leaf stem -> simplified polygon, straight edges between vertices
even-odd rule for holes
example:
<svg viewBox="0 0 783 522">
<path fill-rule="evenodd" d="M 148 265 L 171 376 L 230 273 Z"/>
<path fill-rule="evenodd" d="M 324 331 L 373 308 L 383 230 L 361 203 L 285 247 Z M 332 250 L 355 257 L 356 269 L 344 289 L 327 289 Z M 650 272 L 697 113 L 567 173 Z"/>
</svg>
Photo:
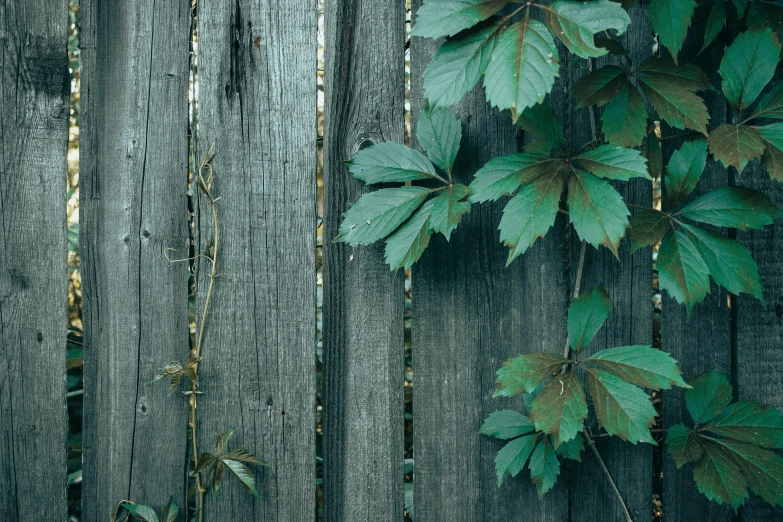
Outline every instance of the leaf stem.
<svg viewBox="0 0 783 522">
<path fill-rule="evenodd" d="M 617 487 L 612 477 L 598 451 L 595 445 L 595 442 L 588 432 L 586 428 L 584 428 L 582 434 L 585 441 L 602 470 L 605 477 L 609 483 L 618 500 L 627 522 L 634 522 Z"/>
<path fill-rule="evenodd" d="M 675 135 L 657 138 L 658 142 L 663 142 L 672 140 L 683 139 L 696 136 L 701 136 L 702 134 L 694 131 L 694 132 L 683 133 Z"/>
</svg>

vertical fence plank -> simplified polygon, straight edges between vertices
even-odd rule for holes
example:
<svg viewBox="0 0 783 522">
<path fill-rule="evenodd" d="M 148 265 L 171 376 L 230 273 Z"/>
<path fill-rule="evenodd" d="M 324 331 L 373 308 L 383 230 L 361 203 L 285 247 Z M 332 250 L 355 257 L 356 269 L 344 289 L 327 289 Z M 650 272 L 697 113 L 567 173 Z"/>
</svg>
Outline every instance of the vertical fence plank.
<svg viewBox="0 0 783 522">
<path fill-rule="evenodd" d="M 325 4 L 325 89 L 324 186 L 325 199 L 324 272 L 324 498 L 325 520 L 331 522 L 352 520 L 381 521 L 400 520 L 403 512 L 403 287 L 404 271 L 391 272 L 383 260 L 382 245 L 354 248 L 330 242 L 337 234 L 341 216 L 363 191 L 360 183 L 352 179 L 342 163 L 362 148 L 384 141 L 403 142 L 405 19 L 405 0 L 327 0 Z"/>
<path fill-rule="evenodd" d="M 749 249 L 757 262 L 766 304 L 766 308 L 756 299 L 746 294 L 739 295 L 736 313 L 736 368 L 737 385 L 736 396 L 741 400 L 754 400 L 783 410 L 783 324 L 783 273 L 781 269 L 781 254 L 783 250 L 783 223 L 778 222 L 759 231 L 738 232 L 738 240 Z M 772 180 L 761 163 L 755 162 L 748 166 L 738 179 L 737 184 L 758 190 L 769 196 L 776 205 L 783 208 L 783 190 L 779 181 Z M 783 520 L 783 509 L 771 507 L 754 494 L 742 511 L 742 521 L 747 522 L 769 522 Z"/>
<path fill-rule="evenodd" d="M 686 381 L 714 368 L 731 376 L 731 315 L 726 291 L 712 282 L 710 295 L 695 307 L 689 318 L 685 306 L 678 303 L 664 292 L 662 299 L 662 328 L 661 347 L 678 361 Z M 699 492 L 693 478 L 693 463 L 678 470 L 673 460 L 664 446 L 663 465 L 663 488 L 662 499 L 663 519 L 669 522 L 727 522 L 732 520 L 731 508 L 713 503 Z M 711 84 L 719 88 L 721 81 L 717 71 L 724 49 L 721 37 L 697 57 L 693 56 L 704 42 L 691 33 L 682 48 L 687 52 L 682 59 L 694 63 L 707 73 Z M 663 428 L 681 423 L 692 426 L 692 421 L 686 409 L 683 389 L 677 388 L 662 393 Z M 700 182 L 689 201 L 707 192 L 728 185 L 727 169 L 710 156 Z M 704 97 L 711 117 L 710 129 L 727 121 L 727 107 L 725 99 L 719 90 L 699 93 Z M 682 145 L 682 139 L 664 144 L 664 165 L 673 151 Z M 702 9 L 694 16 L 693 27 L 702 27 L 706 22 L 707 13 Z M 666 172 L 663 173 L 664 195 L 663 210 L 669 210 L 665 196 Z M 666 128 L 665 134 L 679 134 L 684 131 Z"/>
<path fill-rule="evenodd" d="M 168 266 L 164 250 L 174 248 L 180 257 L 187 257 L 189 235 L 187 225 L 188 92 L 190 0 L 122 2 L 87 0 L 81 6 L 82 83 L 80 224 L 82 261 L 85 362 L 83 521 L 108 520 L 119 500 L 128 499 L 160 507 L 172 494 L 182 510 L 186 502 L 183 460 L 186 450 L 186 402 L 178 395 L 168 396 L 167 384 L 146 385 L 161 367 L 173 360 L 184 362 L 188 354 L 187 263 Z"/>
<path fill-rule="evenodd" d="M 217 499 L 206 498 L 206 517 L 210 520 L 235 520 L 297 522 L 313 519 L 315 500 L 315 304 L 316 294 L 315 235 L 316 213 L 316 56 L 317 42 L 315 1 L 277 0 L 263 3 L 240 0 L 199 2 L 199 147 L 197 163 L 212 149 L 219 232 L 217 261 L 219 273 L 207 320 L 200 371 L 199 429 L 198 440 L 200 451 L 211 451 L 220 432 L 237 427 L 229 448 L 247 448 L 270 466 L 254 470 L 261 499 L 257 501 L 232 480 L 225 480 Z M 203 198 L 199 204 L 199 252 L 214 240 L 211 209 Z M 201 261 L 198 279 L 198 311 L 203 306 L 209 280 L 210 263 Z"/>
<path fill-rule="evenodd" d="M 65 211 L 69 109 L 68 94 L 69 84 L 67 47 L 67 1 L 32 0 L 24 3 L 6 3 L 0 10 L 0 169 L 0 231 L 3 247 L 0 259 L 0 378 L 0 519 L 7 521 L 64 520 L 66 516 L 66 467 L 67 421 L 64 378 L 67 319 L 67 275 Z"/>
<path fill-rule="evenodd" d="M 582 282 L 583 292 L 602 283 L 613 300 L 614 306 L 609 318 L 588 349 L 589 354 L 601 349 L 632 345 L 653 345 L 652 258 L 649 248 L 631 255 L 629 242 L 627 238 L 620 247 L 620 262 L 605 247 L 598 250 L 588 247 Z M 623 497 L 630 514 L 636 522 L 650 521 L 652 517 L 652 445 L 641 443 L 633 445 L 616 437 L 605 437 L 596 440 L 596 446 Z M 591 519 L 611 521 L 624 520 L 624 516 L 611 488 L 591 452 L 586 451 L 580 463 L 574 464 L 574 479 L 572 483 L 572 509 L 575 521 L 588 514 Z M 647 14 L 649 3 L 640 3 L 629 12 L 632 22 L 624 35 L 618 39 L 627 49 L 635 64 L 639 64 L 652 53 L 653 34 Z M 648 180 L 637 179 L 613 184 L 627 203 L 650 207 L 652 203 L 652 186 Z M 573 115 L 572 145 L 578 147 L 592 140 L 592 127 L 588 109 L 579 109 Z M 571 262 L 571 278 L 575 279 L 581 243 L 574 233 Z M 593 70 L 611 63 L 622 64 L 621 60 L 610 55 L 594 61 Z M 579 60 L 580 69 L 572 72 L 574 86 L 578 78 L 587 73 L 584 60 Z M 600 127 L 599 111 L 595 110 L 596 126 Z M 598 434 L 596 421 L 592 417 L 593 432 Z"/>
<path fill-rule="evenodd" d="M 548 235 L 509 267 L 504 269 L 509 250 L 499 243 L 497 228 L 504 202 L 493 205 L 474 206 L 447 244 L 441 235 L 434 236 L 422 259 L 413 267 L 413 299 L 414 443 L 414 502 L 417 521 L 496 521 L 515 520 L 560 522 L 567 520 L 568 504 L 564 477 L 540 502 L 526 472 L 498 487 L 493 461 L 503 442 L 477 434 L 482 422 L 492 411 L 523 408 L 520 397 L 493 399 L 495 372 L 508 357 L 535 351 L 562 352 L 566 336 L 565 329 L 567 284 L 563 250 L 564 240 L 562 217 Z M 487 105 L 482 87 L 475 88 L 457 108 L 463 124 L 463 137 L 455 180 L 467 184 L 475 172 L 490 159 L 518 151 L 517 132 L 508 113 L 500 113 Z M 439 43 L 416 37 L 411 42 L 411 107 L 413 120 L 425 106 L 421 75 Z M 414 0 L 414 13 L 422 1 Z"/>
</svg>

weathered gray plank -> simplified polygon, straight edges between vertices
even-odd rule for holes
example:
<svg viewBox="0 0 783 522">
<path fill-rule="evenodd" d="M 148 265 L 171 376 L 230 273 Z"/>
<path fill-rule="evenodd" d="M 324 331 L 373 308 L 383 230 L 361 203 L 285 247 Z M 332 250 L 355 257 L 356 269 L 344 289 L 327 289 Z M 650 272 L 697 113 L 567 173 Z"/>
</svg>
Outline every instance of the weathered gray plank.
<svg viewBox="0 0 783 522">
<path fill-rule="evenodd" d="M 678 360 L 686 381 L 714 368 L 731 375 L 731 312 L 728 305 L 728 296 L 725 290 L 712 283 L 711 292 L 704 301 L 696 306 L 690 318 L 687 317 L 686 309 L 664 293 L 662 300 L 662 349 Z M 731 509 L 710 501 L 700 493 L 693 479 L 693 465 L 687 465 L 679 470 L 664 446 L 662 507 L 664 520 L 678 522 L 726 522 L 732 520 Z M 717 41 L 698 57 L 694 56 L 701 47 L 701 31 L 691 32 L 684 46 L 683 59 L 699 65 L 708 75 L 713 86 L 720 86 L 720 78 L 717 71 L 724 48 L 721 41 Z M 683 389 L 662 392 L 662 408 L 664 429 L 679 423 L 693 424 L 685 406 Z M 710 157 L 700 182 L 690 199 L 728 184 L 728 174 L 725 168 Z M 719 90 L 702 93 L 711 116 L 710 129 L 728 120 L 726 102 Z M 664 143 L 664 164 L 675 149 L 680 147 L 683 140 Z M 704 27 L 707 15 L 702 8 L 694 19 L 693 27 Z M 684 132 L 676 129 L 669 129 L 664 132 L 674 135 Z M 664 210 L 668 209 L 664 197 Z"/>
<path fill-rule="evenodd" d="M 384 141 L 403 142 L 404 84 L 405 0 L 327 0 L 325 4 L 325 50 L 324 223 L 324 376 L 323 385 L 324 419 L 324 518 L 329 522 L 356 520 L 379 521 L 400 520 L 403 513 L 403 340 L 403 271 L 390 272 L 382 257 L 382 245 L 354 248 L 330 242 L 337 234 L 341 216 L 363 191 L 360 183 L 352 179 L 342 163 L 362 148 Z"/>
<path fill-rule="evenodd" d="M 653 345 L 652 257 L 649 248 L 631 256 L 629 240 L 625 240 L 621 245 L 619 262 L 605 247 L 598 250 L 588 246 L 582 282 L 583 291 L 602 283 L 615 303 L 608 321 L 587 350 L 589 354 L 604 348 L 633 345 Z M 596 447 L 623 497 L 630 514 L 636 522 L 649 521 L 652 517 L 652 446 L 648 444 L 633 445 L 616 437 L 601 437 L 596 439 Z M 624 521 L 624 515 L 608 482 L 591 452 L 586 451 L 581 463 L 575 464 L 572 485 L 572 510 L 576 521 L 589 512 L 591 520 Z M 636 65 L 640 63 L 652 53 L 653 34 L 647 14 L 649 3 L 640 3 L 630 11 L 632 23 L 624 35 L 618 38 L 628 51 Z M 612 183 L 627 203 L 650 207 L 652 203 L 652 187 L 650 181 L 638 179 L 628 182 Z M 588 108 L 574 112 L 571 133 L 572 146 L 578 147 L 593 139 Z M 572 288 L 579 259 L 580 243 L 577 236 L 573 234 L 571 265 Z M 610 63 L 621 64 L 621 60 L 610 55 L 594 62 L 594 69 Z M 580 68 L 572 73 L 574 87 L 578 78 L 587 72 L 584 60 L 578 60 Z M 595 420 L 591 418 L 593 433 L 599 434 Z M 599 111 L 595 110 L 596 126 L 600 128 Z M 573 98 L 572 107 L 577 105 Z"/>
<path fill-rule="evenodd" d="M 67 512 L 66 452 L 67 430 L 64 371 L 67 322 L 66 230 L 65 223 L 66 158 L 69 114 L 69 79 L 66 47 L 67 29 L 67 1 L 32 0 L 7 3 L 0 7 L 0 162 L 0 231 L 3 245 L 0 259 L 0 376 L 0 519 L 10 521 L 64 520 Z"/>
<path fill-rule="evenodd" d="M 190 0 L 122 2 L 83 0 L 80 13 L 82 58 L 81 175 L 80 223 L 83 287 L 85 362 L 83 521 L 108 520 L 119 500 L 128 499 L 160 508 L 172 494 L 182 509 L 185 503 L 184 457 L 186 450 L 186 403 L 180 395 L 169 396 L 166 384 L 145 385 L 163 364 L 188 357 L 187 263 L 168 266 L 164 249 L 173 248 L 184 258 L 188 250 L 187 204 L 188 114 L 188 85 L 190 26 Z"/>
<path fill-rule="evenodd" d="M 766 308 L 756 299 L 743 293 L 738 297 L 735 317 L 736 339 L 736 392 L 739 399 L 754 400 L 783 410 L 783 327 L 781 323 L 783 316 L 783 273 L 781 269 L 781 254 L 783 250 L 783 223 L 779 221 L 759 231 L 737 232 L 738 240 L 751 251 L 759 266 L 759 272 L 766 302 Z M 783 189 L 779 181 L 771 179 L 762 165 L 755 161 L 738 177 L 737 184 L 758 190 L 768 195 L 776 205 L 783 207 Z M 747 522 L 783 521 L 783 509 L 771 507 L 753 494 L 751 499 L 742 510 L 742 520 Z"/>
<path fill-rule="evenodd" d="M 217 259 L 219 274 L 207 321 L 200 370 L 200 384 L 198 445 L 202 451 L 212 449 L 220 432 L 237 427 L 229 448 L 247 448 L 270 466 L 254 470 L 261 497 L 258 501 L 228 476 L 215 500 L 207 496 L 205 520 L 296 521 L 312 520 L 315 503 L 315 329 L 316 270 L 315 259 L 316 190 L 316 2 L 227 0 L 199 3 L 199 163 L 212 147 L 218 220 L 220 230 Z M 202 196 L 199 208 L 199 252 L 214 239 L 211 210 Z M 203 306 L 211 268 L 208 262 L 201 262 L 198 278 L 198 310 Z"/>
<path fill-rule="evenodd" d="M 413 297 L 414 445 L 414 501 L 417 521 L 567 521 L 568 506 L 565 472 L 557 486 L 540 501 L 526 471 L 498 488 L 493 461 L 503 442 L 477 434 L 482 421 L 494 410 L 523 408 L 521 398 L 493 399 L 495 372 L 508 357 L 534 351 L 562 352 L 566 336 L 565 330 L 567 283 L 564 261 L 564 221 L 560 218 L 556 227 L 521 258 L 505 269 L 508 252 L 499 242 L 498 224 L 504 202 L 474 208 L 447 243 L 441 235 L 433 238 L 426 253 L 414 267 L 412 286 Z M 470 92 L 456 110 L 463 123 L 463 139 L 455 180 L 466 184 L 480 167 L 492 158 L 518 151 L 516 132 L 509 114 L 490 109 L 481 86 Z M 411 44 L 411 109 L 414 122 L 424 105 L 422 74 L 438 44 L 430 40 L 414 37 Z M 413 12 L 422 2 L 415 0 Z"/>
</svg>

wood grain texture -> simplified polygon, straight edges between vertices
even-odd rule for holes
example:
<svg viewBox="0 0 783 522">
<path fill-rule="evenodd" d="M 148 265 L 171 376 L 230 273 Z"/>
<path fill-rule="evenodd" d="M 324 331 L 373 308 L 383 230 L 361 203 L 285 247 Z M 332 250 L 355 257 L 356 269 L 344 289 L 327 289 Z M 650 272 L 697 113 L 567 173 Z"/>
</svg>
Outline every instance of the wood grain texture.
<svg viewBox="0 0 783 522">
<path fill-rule="evenodd" d="M 414 391 L 414 502 L 417 521 L 567 521 L 568 506 L 565 471 L 555 489 L 540 500 L 526 470 L 498 487 L 493 461 L 503 442 L 477 434 L 482 422 L 492 411 L 523 408 L 521 397 L 492 399 L 496 371 L 508 357 L 535 351 L 562 352 L 566 336 L 565 330 L 567 283 L 564 255 L 564 220 L 560 217 L 555 228 L 522 257 L 504 269 L 509 250 L 500 244 L 497 228 L 505 201 L 474 207 L 447 243 L 441 235 L 434 237 L 421 260 L 413 268 L 412 326 Z M 463 137 L 454 180 L 468 184 L 475 172 L 490 159 L 519 151 L 518 135 L 509 115 L 488 107 L 482 87 L 478 87 L 468 94 L 456 111 L 462 121 Z M 413 123 L 425 104 L 421 75 L 440 42 L 414 37 L 411 44 L 411 111 Z M 414 13 L 422 2 L 414 0 Z"/>
<path fill-rule="evenodd" d="M 0 237 L 3 243 L 0 260 L 0 446 L 0 519 L 11 522 L 30 522 L 42 520 L 65 520 L 67 512 L 67 475 L 66 462 L 67 428 L 65 369 L 67 319 L 66 160 L 69 114 L 69 79 L 67 49 L 67 1 L 32 0 L 28 2 L 7 2 L 0 6 Z"/>
<path fill-rule="evenodd" d="M 383 260 L 383 244 L 356 248 L 330 242 L 336 237 L 342 213 L 367 189 L 351 177 L 342 162 L 350 158 L 360 149 L 384 141 L 404 142 L 404 119 L 405 0 L 327 0 L 325 4 L 325 37 L 324 236 L 323 364 L 324 436 L 324 519 L 328 522 L 401 520 L 403 513 L 403 412 L 404 369 L 403 364 L 403 271 L 390 272 Z"/>
<path fill-rule="evenodd" d="M 711 292 L 702 303 L 695 306 L 692 315 L 688 318 L 685 306 L 678 303 L 664 292 L 662 298 L 662 348 L 678 361 L 686 381 L 715 368 L 731 376 L 731 312 L 728 305 L 728 295 L 724 289 L 711 282 Z M 663 462 L 663 519 L 669 522 L 727 522 L 732 520 L 732 508 L 711 502 L 699 492 L 693 477 L 693 463 L 678 469 L 665 447 Z M 697 35 L 690 34 L 684 46 L 683 59 L 695 64 L 708 74 L 711 84 L 719 88 L 721 79 L 717 72 L 724 48 L 722 36 L 698 57 L 694 56 L 702 44 L 701 31 L 696 31 Z M 663 428 L 680 423 L 693 426 L 685 405 L 683 388 L 662 392 Z M 728 171 L 710 156 L 701 180 L 689 201 L 707 192 L 728 185 Z M 699 93 L 704 97 L 711 117 L 710 129 L 728 121 L 727 104 L 720 90 Z M 663 143 L 664 165 L 673 151 L 681 146 L 682 140 Z M 694 27 L 704 27 L 707 14 L 703 9 L 698 11 L 693 23 Z M 684 131 L 664 127 L 664 135 L 676 135 Z M 664 211 L 668 208 L 664 197 Z"/>
<path fill-rule="evenodd" d="M 781 270 L 781 254 L 783 250 L 783 223 L 779 221 L 759 231 L 737 232 L 738 240 L 750 250 L 758 265 L 766 306 L 751 296 L 742 293 L 738 298 L 735 318 L 736 338 L 736 388 L 737 398 L 741 400 L 754 400 L 783 410 L 783 323 L 783 274 Z M 776 205 L 783 208 L 783 189 L 779 181 L 772 180 L 759 162 L 752 162 L 737 180 L 737 184 L 758 190 L 769 196 Z M 783 520 L 783 508 L 774 508 L 755 495 L 751 495 L 751 499 L 742 509 L 742 521 L 747 522 L 769 522 Z"/>
<path fill-rule="evenodd" d="M 220 432 L 237 427 L 229 448 L 247 448 L 270 466 L 253 469 L 261 497 L 258 501 L 230 477 L 225 477 L 217 499 L 206 498 L 205 520 L 227 520 L 297 522 L 313 519 L 315 500 L 315 448 L 316 156 L 316 2 L 224 0 L 199 3 L 199 149 L 196 161 L 200 163 L 211 147 L 214 153 L 214 187 L 220 231 L 218 247 L 218 276 L 207 321 L 200 370 L 200 386 L 198 443 L 201 451 L 211 451 Z M 202 196 L 200 200 L 197 251 L 202 252 L 214 238 L 211 210 Z M 203 305 L 211 268 L 208 262 L 201 262 L 198 278 L 198 309 Z"/>
<path fill-rule="evenodd" d="M 188 271 L 186 262 L 168 266 L 164 250 L 176 248 L 178 257 L 187 257 L 189 234 L 187 224 L 188 100 L 190 5 L 188 0 L 145 0 L 127 3 L 104 0 L 83 0 L 80 12 L 82 58 L 80 219 L 85 357 L 83 520 L 89 522 L 109 519 L 119 501 L 126 499 L 152 505 L 158 510 L 172 495 L 182 510 L 185 505 L 186 402 L 178 393 L 169 397 L 167 384 L 146 385 L 167 362 L 188 359 Z"/>
<path fill-rule="evenodd" d="M 630 255 L 630 241 L 626 238 L 621 245 L 619 262 L 607 248 L 594 249 L 588 245 L 582 283 L 583 292 L 602 283 L 614 302 L 612 313 L 586 352 L 590 354 L 602 349 L 630 345 L 653 345 L 653 291 L 652 256 L 649 248 Z M 615 437 L 603 437 L 596 440 L 596 447 L 624 498 L 628 511 L 636 522 L 650 521 L 652 517 L 652 445 L 641 443 L 634 445 Z M 624 521 L 624 515 L 609 484 L 591 452 L 585 451 L 581 463 L 574 464 L 571 496 L 573 520 L 577 521 L 588 512 L 591 520 Z M 635 64 L 639 64 L 652 53 L 653 33 L 647 14 L 649 3 L 639 3 L 629 12 L 632 22 L 626 33 L 617 39 L 628 51 Z M 612 183 L 626 203 L 650 207 L 652 203 L 652 183 L 643 178 L 630 181 Z M 574 113 L 570 133 L 571 145 L 579 147 L 593 139 L 588 109 L 579 109 Z M 572 247 L 571 267 L 572 289 L 580 254 L 580 241 L 574 232 Z M 593 62 L 593 70 L 609 64 L 621 65 L 623 61 L 611 55 Z M 572 68 L 573 85 L 586 72 L 586 61 L 575 58 L 579 67 Z M 594 434 L 599 432 L 590 404 L 591 417 L 590 422 Z M 596 126 L 600 127 L 599 115 L 601 111 L 595 110 Z M 572 106 L 576 107 L 576 99 L 571 99 Z"/>
</svg>

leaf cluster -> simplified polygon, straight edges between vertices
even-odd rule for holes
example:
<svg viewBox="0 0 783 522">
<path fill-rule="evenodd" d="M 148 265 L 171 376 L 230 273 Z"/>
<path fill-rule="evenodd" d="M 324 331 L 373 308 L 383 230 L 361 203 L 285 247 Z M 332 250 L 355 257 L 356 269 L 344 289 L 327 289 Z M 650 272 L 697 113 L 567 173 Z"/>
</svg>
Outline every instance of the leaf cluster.
<svg viewBox="0 0 783 522">
<path fill-rule="evenodd" d="M 201 453 L 193 473 L 206 473 L 205 487 L 211 487 L 214 498 L 221 486 L 224 473 L 226 470 L 237 479 L 244 489 L 258 498 L 259 494 L 255 486 L 255 477 L 246 465 L 267 465 L 259 460 L 253 453 L 244 449 L 238 449 L 227 452 L 229 442 L 234 432 L 234 427 L 218 436 L 216 441 L 214 453 L 207 452 Z"/>
<path fill-rule="evenodd" d="M 190 357 L 183 368 L 180 362 L 174 361 L 169 363 L 160 369 L 152 381 L 146 384 L 150 384 L 169 377 L 169 392 L 170 394 L 177 390 L 180 384 L 182 377 L 186 376 L 193 384 L 197 384 L 198 380 L 196 368 L 198 364 L 203 359 L 200 357 Z"/>
<path fill-rule="evenodd" d="M 120 502 L 112 518 L 112 522 L 120 521 L 121 522 L 127 522 L 131 517 L 140 522 L 175 522 L 179 509 L 172 496 L 168 504 L 164 507 L 159 518 L 152 507 L 126 500 Z M 121 511 L 124 515 L 123 519 L 116 518 Z"/>
</svg>

